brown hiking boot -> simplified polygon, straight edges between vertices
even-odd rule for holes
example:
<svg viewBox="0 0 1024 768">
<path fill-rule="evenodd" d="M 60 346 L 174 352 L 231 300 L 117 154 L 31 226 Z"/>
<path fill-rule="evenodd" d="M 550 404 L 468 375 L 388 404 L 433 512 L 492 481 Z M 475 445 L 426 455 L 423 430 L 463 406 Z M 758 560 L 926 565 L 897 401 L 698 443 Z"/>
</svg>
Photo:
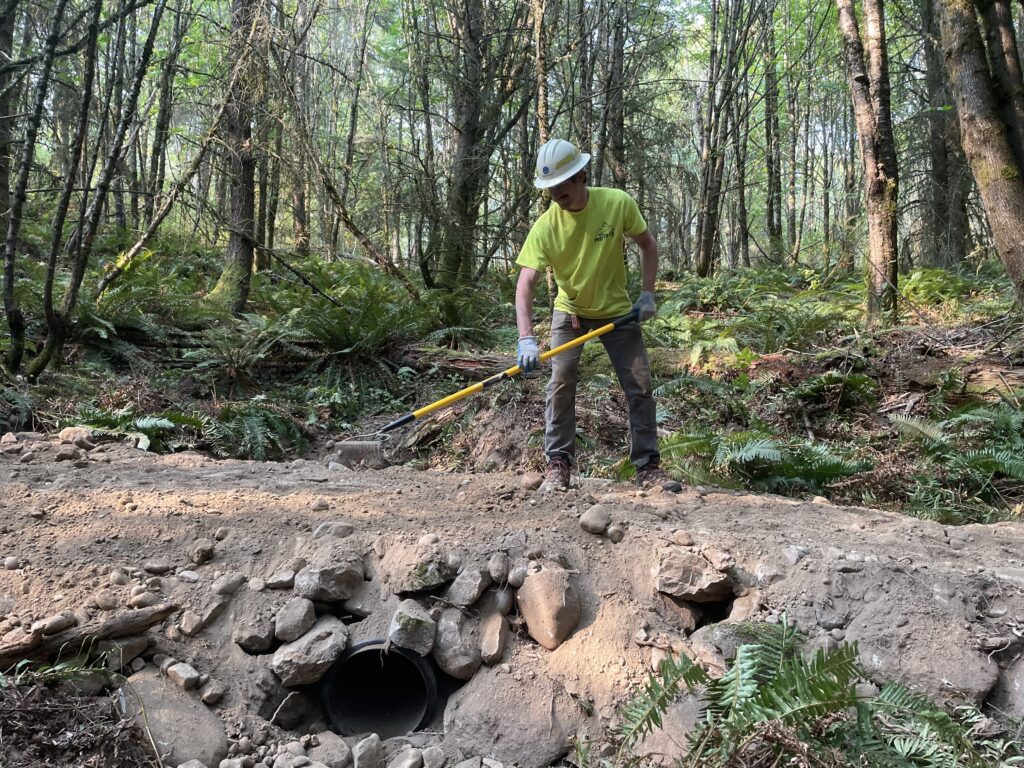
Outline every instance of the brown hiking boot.
<svg viewBox="0 0 1024 768">
<path fill-rule="evenodd" d="M 665 492 L 678 493 L 682 491 L 682 484 L 670 476 L 655 462 L 650 462 L 643 467 L 637 470 L 636 481 L 641 488 L 648 489 L 659 487 Z"/>
<path fill-rule="evenodd" d="M 563 459 L 555 457 L 549 460 L 548 467 L 544 481 L 539 490 L 546 491 L 551 491 L 553 490 L 564 491 L 568 489 L 570 484 L 570 466 L 568 462 Z"/>
</svg>

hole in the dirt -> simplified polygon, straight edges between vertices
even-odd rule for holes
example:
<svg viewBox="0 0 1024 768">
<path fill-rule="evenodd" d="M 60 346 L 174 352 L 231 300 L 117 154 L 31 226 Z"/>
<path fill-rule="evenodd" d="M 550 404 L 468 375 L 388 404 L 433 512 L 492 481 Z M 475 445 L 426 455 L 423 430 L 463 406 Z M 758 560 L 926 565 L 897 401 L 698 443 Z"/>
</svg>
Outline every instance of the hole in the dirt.
<svg viewBox="0 0 1024 768">
<path fill-rule="evenodd" d="M 370 640 L 351 647 L 334 665 L 324 680 L 321 692 L 323 711 L 333 730 L 344 737 L 374 732 L 385 738 L 402 735 L 425 727 L 432 719 L 438 703 L 438 686 L 434 670 L 425 659 L 412 652 L 392 645 L 386 653 L 384 640 Z"/>
<path fill-rule="evenodd" d="M 721 622 L 728 618 L 732 610 L 734 599 L 730 598 L 726 600 L 708 602 L 700 604 L 700 619 L 697 623 L 698 627 Z"/>
</svg>

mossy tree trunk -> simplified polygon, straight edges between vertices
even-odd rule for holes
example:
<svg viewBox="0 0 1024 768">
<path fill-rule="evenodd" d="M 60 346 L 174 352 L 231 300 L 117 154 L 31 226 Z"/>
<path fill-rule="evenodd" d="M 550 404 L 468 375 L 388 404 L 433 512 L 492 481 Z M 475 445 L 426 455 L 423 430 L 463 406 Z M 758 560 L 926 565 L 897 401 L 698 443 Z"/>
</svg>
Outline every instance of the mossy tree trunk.
<svg viewBox="0 0 1024 768">
<path fill-rule="evenodd" d="M 942 41 L 952 94 L 957 111 L 963 146 L 983 203 L 998 253 L 1015 288 L 1018 307 L 1024 307 L 1024 156 L 1024 121 L 1020 106 L 1021 80 L 1016 40 L 1012 24 L 1002 24 L 1009 10 L 1008 3 L 1001 10 L 988 7 L 990 3 L 982 4 L 983 18 L 987 29 L 988 49 L 983 38 L 975 5 L 967 0 L 940 0 L 939 7 Z"/>
</svg>

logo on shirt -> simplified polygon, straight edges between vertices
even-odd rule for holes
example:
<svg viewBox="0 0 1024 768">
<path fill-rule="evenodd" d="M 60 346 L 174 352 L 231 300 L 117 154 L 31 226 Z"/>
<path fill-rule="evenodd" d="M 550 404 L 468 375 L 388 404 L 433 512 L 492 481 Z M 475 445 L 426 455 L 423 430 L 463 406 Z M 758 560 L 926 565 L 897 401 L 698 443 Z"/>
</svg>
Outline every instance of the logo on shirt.
<svg viewBox="0 0 1024 768">
<path fill-rule="evenodd" d="M 606 221 L 603 222 L 594 239 L 594 242 L 601 242 L 612 237 L 614 234 L 614 227 Z"/>
</svg>

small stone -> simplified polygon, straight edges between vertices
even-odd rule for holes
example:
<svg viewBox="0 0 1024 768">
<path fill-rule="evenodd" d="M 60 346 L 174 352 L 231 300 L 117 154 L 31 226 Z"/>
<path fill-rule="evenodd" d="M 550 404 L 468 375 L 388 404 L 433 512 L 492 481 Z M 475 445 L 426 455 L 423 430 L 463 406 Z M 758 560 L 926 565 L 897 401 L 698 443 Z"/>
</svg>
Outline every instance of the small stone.
<svg viewBox="0 0 1024 768">
<path fill-rule="evenodd" d="M 691 534 L 682 529 L 676 529 L 672 534 L 673 541 L 680 546 L 694 546 L 694 540 Z"/>
<path fill-rule="evenodd" d="M 243 574 L 236 572 L 228 572 L 215 579 L 211 587 L 212 591 L 216 594 L 225 596 L 232 595 L 245 583 L 246 578 Z"/>
<path fill-rule="evenodd" d="M 349 630 L 338 618 L 329 615 L 320 618 L 312 628 L 297 640 L 282 645 L 275 653 L 272 660 L 272 669 L 285 686 L 306 685 L 317 682 L 337 659 L 347 645 Z"/>
<path fill-rule="evenodd" d="M 329 509 L 330 505 L 326 498 L 318 498 L 312 502 L 311 507 L 313 511 L 325 511 Z"/>
<path fill-rule="evenodd" d="M 380 738 L 377 734 L 372 734 L 358 742 L 352 751 L 353 759 L 353 768 L 382 768 L 384 759 L 384 753 L 382 744 Z"/>
<path fill-rule="evenodd" d="M 724 599 L 732 592 L 732 581 L 728 575 L 719 571 L 703 556 L 688 550 L 673 547 L 661 550 L 656 571 L 655 587 L 659 591 L 688 601 L 700 603 L 713 602 Z"/>
<path fill-rule="evenodd" d="M 528 490 L 537 490 L 542 484 L 545 478 L 540 473 L 531 471 L 523 474 L 520 480 L 521 487 Z"/>
<path fill-rule="evenodd" d="M 507 582 L 509 586 L 515 589 L 519 589 L 524 582 L 528 573 L 529 563 L 525 561 L 520 561 L 510 570 Z"/>
<path fill-rule="evenodd" d="M 164 574 L 171 570 L 171 565 L 166 559 L 160 558 L 147 561 L 143 564 L 143 569 L 148 572 L 153 574 L 160 575 Z"/>
<path fill-rule="evenodd" d="M 489 573 L 476 569 L 467 569 L 458 575 L 454 582 L 449 586 L 444 595 L 444 599 L 451 604 L 460 607 L 467 607 L 475 602 L 480 597 L 491 582 L 491 577 Z"/>
<path fill-rule="evenodd" d="M 421 536 L 417 543 L 421 546 L 430 546 L 439 543 L 440 539 L 438 535 L 434 533 L 426 533 Z"/>
<path fill-rule="evenodd" d="M 423 768 L 443 768 L 447 759 L 443 749 L 438 746 L 431 746 L 423 750 Z"/>
<path fill-rule="evenodd" d="M 421 750 L 413 747 L 409 747 L 400 751 L 388 764 L 388 768 L 422 768 L 423 764 L 423 758 Z"/>
<path fill-rule="evenodd" d="M 247 653 L 255 655 L 267 652 L 272 647 L 274 636 L 274 624 L 269 619 L 248 617 L 239 621 L 236 625 L 232 635 L 232 640 Z"/>
<path fill-rule="evenodd" d="M 354 533 L 354 527 L 349 523 L 342 521 L 328 521 L 318 525 L 313 534 L 313 539 L 330 538 L 344 539 L 350 536 Z"/>
<path fill-rule="evenodd" d="M 343 601 L 349 598 L 355 590 L 364 580 L 363 566 L 361 560 L 353 555 L 345 559 L 336 561 L 329 565 L 308 565 L 295 574 L 294 589 L 297 595 L 313 600 Z"/>
<path fill-rule="evenodd" d="M 596 535 L 602 535 L 610 524 L 612 520 L 611 510 L 607 507 L 601 504 L 595 504 L 588 509 L 580 518 L 580 524 L 581 528 L 589 533 Z"/>
<path fill-rule="evenodd" d="M 185 570 L 177 573 L 177 578 L 184 583 L 196 583 L 202 579 L 198 572 L 190 570 Z"/>
<path fill-rule="evenodd" d="M 110 573 L 108 577 L 111 584 L 117 586 L 122 586 L 127 585 L 130 581 L 129 577 L 120 569 L 113 569 Z"/>
<path fill-rule="evenodd" d="M 54 456 L 54 462 L 73 461 L 81 460 L 82 455 L 81 451 L 73 445 L 61 445 L 56 452 Z"/>
<path fill-rule="evenodd" d="M 161 598 L 158 594 L 147 591 L 132 597 L 129 601 L 129 606 L 135 608 L 140 608 L 151 607 L 159 603 Z"/>
<path fill-rule="evenodd" d="M 307 754 L 311 759 L 330 768 L 349 768 L 352 763 L 352 754 L 350 748 L 340 736 L 330 731 L 323 731 L 317 735 L 318 745 L 308 749 Z"/>
<path fill-rule="evenodd" d="M 783 552 L 783 555 L 787 563 L 792 566 L 797 564 L 808 553 L 806 549 L 795 545 L 792 545 L 785 548 Z"/>
<path fill-rule="evenodd" d="M 250 592 L 262 592 L 266 587 L 266 583 L 264 579 L 257 577 L 253 577 L 249 579 L 247 585 Z"/>
<path fill-rule="evenodd" d="M 402 601 L 398 606 L 392 618 L 388 632 L 389 642 L 397 646 L 414 651 L 422 656 L 428 655 L 434 647 L 436 625 L 429 613 L 421 604 L 414 600 L 408 599 Z"/>
<path fill-rule="evenodd" d="M 608 538 L 611 542 L 616 544 L 621 542 L 625 536 L 625 529 L 621 526 L 617 524 L 611 524 L 606 531 Z"/>
<path fill-rule="evenodd" d="M 506 649 L 510 633 L 507 619 L 501 613 L 492 613 L 482 619 L 480 628 L 481 638 L 481 658 L 485 664 L 492 665 L 499 663 L 503 657 Z"/>
<path fill-rule="evenodd" d="M 437 630 L 433 653 L 433 658 L 444 672 L 460 680 L 469 680 L 478 669 L 481 663 L 479 641 L 471 637 L 464 637 L 465 617 L 458 608 L 449 608 L 444 611 L 437 623 Z M 466 636 L 472 635 L 472 631 L 467 629 Z"/>
<path fill-rule="evenodd" d="M 20 568 L 21 564 L 19 558 L 15 556 L 9 556 L 4 559 L 4 568 L 7 570 L 16 570 Z"/>
<path fill-rule="evenodd" d="M 268 589 L 292 589 L 294 582 L 295 570 L 286 569 L 274 573 L 266 579 L 266 585 Z"/>
<path fill-rule="evenodd" d="M 300 597 L 294 597 L 285 604 L 278 612 L 275 621 L 275 636 L 281 641 L 290 642 L 299 638 L 316 622 L 316 616 L 314 604 L 310 600 Z"/>
<path fill-rule="evenodd" d="M 107 611 L 113 610 L 117 608 L 119 604 L 118 598 L 109 590 L 104 589 L 93 595 L 92 601 L 100 610 Z"/>
<path fill-rule="evenodd" d="M 43 621 L 42 626 L 42 635 L 53 635 L 63 631 L 75 625 L 77 621 L 75 616 L 72 612 L 68 611 L 50 617 Z"/>
<path fill-rule="evenodd" d="M 197 565 L 202 565 L 209 562 L 214 558 L 215 550 L 215 545 L 214 541 L 208 538 L 202 538 L 193 543 L 189 551 L 189 559 Z"/>
<path fill-rule="evenodd" d="M 497 584 L 504 584 L 507 580 L 511 565 L 508 556 L 503 552 L 497 552 L 492 555 L 488 562 L 487 571 L 491 577 L 492 581 Z"/>
<path fill-rule="evenodd" d="M 187 636 L 192 637 L 202 630 L 203 624 L 201 616 L 194 611 L 190 610 L 185 610 L 180 617 L 179 623 L 182 632 Z"/>
<path fill-rule="evenodd" d="M 167 668 L 167 677 L 184 690 L 190 690 L 198 686 L 201 674 L 190 665 L 183 662 L 179 662 Z"/>
</svg>

